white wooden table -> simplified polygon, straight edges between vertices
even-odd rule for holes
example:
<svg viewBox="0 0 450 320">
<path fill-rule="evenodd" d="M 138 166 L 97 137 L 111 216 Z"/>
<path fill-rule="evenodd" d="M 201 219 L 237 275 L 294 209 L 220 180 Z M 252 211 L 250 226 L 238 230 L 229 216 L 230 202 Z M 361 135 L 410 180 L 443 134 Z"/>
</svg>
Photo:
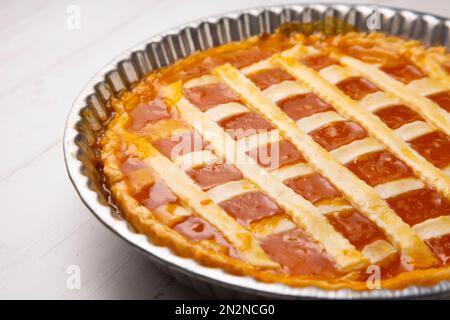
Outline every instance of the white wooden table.
<svg viewBox="0 0 450 320">
<path fill-rule="evenodd" d="M 73 101 L 91 76 L 117 54 L 143 39 L 182 23 L 213 14 L 266 4 L 276 4 L 278 1 L 250 0 L 205 1 L 153 0 L 117 1 L 105 0 L 90 1 L 84 0 L 44 0 L 26 1 L 0 0 L 0 194 L 1 212 L 0 235 L 0 298 L 127 299 L 202 298 L 197 294 L 157 270 L 148 259 L 134 250 L 100 224 L 83 205 L 71 185 L 65 171 L 61 144 L 65 118 Z M 428 11 L 450 17 L 450 8 L 444 0 L 410 1 L 385 0 L 372 2 Z M 79 266 L 81 274 L 81 289 L 69 290 L 67 284 L 67 270 L 71 265 Z M 73 17 L 80 11 L 79 28 Z"/>
</svg>

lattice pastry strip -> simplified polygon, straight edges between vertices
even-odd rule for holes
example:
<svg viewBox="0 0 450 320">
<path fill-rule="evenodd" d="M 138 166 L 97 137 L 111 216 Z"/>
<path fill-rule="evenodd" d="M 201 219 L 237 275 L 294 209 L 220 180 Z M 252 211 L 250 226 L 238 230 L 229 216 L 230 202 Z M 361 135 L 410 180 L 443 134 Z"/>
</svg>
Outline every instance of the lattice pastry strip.
<svg viewBox="0 0 450 320">
<path fill-rule="evenodd" d="M 199 167 L 206 164 L 215 163 L 218 159 L 211 151 L 207 150 L 202 150 L 200 151 L 190 152 L 180 156 L 176 158 L 174 162 L 184 170 L 182 171 L 186 171 L 192 168 Z"/>
<path fill-rule="evenodd" d="M 403 102 L 392 94 L 381 91 L 377 91 L 379 92 L 372 93 L 365 96 L 365 97 L 358 101 L 358 105 L 362 108 L 364 108 L 373 113 L 392 106 L 399 105 Z"/>
<path fill-rule="evenodd" d="M 379 142 L 372 138 L 368 137 L 368 138 L 357 140 L 349 144 L 340 147 L 334 150 L 330 151 L 330 154 L 335 158 L 342 164 L 346 164 L 362 155 L 384 150 L 385 149 L 384 145 L 380 144 Z"/>
<path fill-rule="evenodd" d="M 227 200 L 231 199 L 237 196 L 256 191 L 258 190 L 253 184 L 246 180 L 241 180 L 237 181 L 231 181 L 215 187 L 208 190 L 207 193 L 216 203 L 220 203 Z"/>
<path fill-rule="evenodd" d="M 450 88 L 441 82 L 437 80 L 432 78 L 426 77 L 426 78 L 415 80 L 406 85 L 406 86 L 410 91 L 415 92 L 425 97 L 440 93 L 446 91 Z"/>
<path fill-rule="evenodd" d="M 426 221 L 419 224 L 416 224 L 413 228 L 420 237 L 425 240 L 433 238 L 438 238 L 450 234 L 450 216 L 441 216 L 441 217 L 430 219 Z"/>
<path fill-rule="evenodd" d="M 219 121 L 235 116 L 245 113 L 249 111 L 246 107 L 239 103 L 235 102 L 231 102 L 229 103 L 221 104 L 205 111 L 205 112 L 208 116 L 210 118 L 214 121 Z"/>
<path fill-rule="evenodd" d="M 336 198 L 331 200 L 325 201 L 323 201 L 317 204 L 316 205 L 320 213 L 324 215 L 343 212 L 343 211 L 348 210 L 354 209 L 352 205 L 344 198 Z"/>
<path fill-rule="evenodd" d="M 304 94 L 309 92 L 308 88 L 296 81 L 287 80 L 277 84 L 273 85 L 270 87 L 264 90 L 264 92 L 268 99 L 274 102 L 281 100 L 288 97 L 292 95 L 297 95 Z"/>
<path fill-rule="evenodd" d="M 388 257 L 394 255 L 396 252 L 395 248 L 393 248 L 391 244 L 388 242 L 384 240 L 376 240 L 370 244 L 365 247 L 362 251 L 362 252 L 369 260 L 372 264 L 374 264 L 380 261 L 382 261 Z"/>
<path fill-rule="evenodd" d="M 388 199 L 410 191 L 417 190 L 424 188 L 425 184 L 421 180 L 413 178 L 403 178 L 405 179 L 400 179 L 381 184 L 374 187 L 375 192 L 383 199 Z"/>
<path fill-rule="evenodd" d="M 284 166 L 271 172 L 271 174 L 272 174 L 282 181 L 284 181 L 293 178 L 314 173 L 314 171 L 308 164 L 302 163 L 292 165 Z"/>
<path fill-rule="evenodd" d="M 340 115 L 336 112 L 332 111 L 324 111 L 326 112 L 316 113 L 307 117 L 305 117 L 297 121 L 297 124 L 300 129 L 308 133 L 317 129 L 332 122 L 345 121 L 345 118 Z"/>
<path fill-rule="evenodd" d="M 404 141 L 410 141 L 422 136 L 426 135 L 430 133 L 434 132 L 434 129 L 429 125 L 425 122 L 421 121 L 417 121 L 410 123 L 406 124 L 399 128 L 395 130 L 395 135 Z"/>
</svg>

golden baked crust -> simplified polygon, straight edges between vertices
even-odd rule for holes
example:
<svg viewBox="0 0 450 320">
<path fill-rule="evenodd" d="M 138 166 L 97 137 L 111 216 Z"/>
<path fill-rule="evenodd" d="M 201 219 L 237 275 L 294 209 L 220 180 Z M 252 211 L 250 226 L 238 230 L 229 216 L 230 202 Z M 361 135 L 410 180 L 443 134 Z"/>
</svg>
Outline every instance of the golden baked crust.
<svg viewBox="0 0 450 320">
<path fill-rule="evenodd" d="M 300 287 L 311 286 L 332 290 L 344 288 L 370 290 L 366 282 L 371 280 L 368 267 L 378 266 L 382 288 L 397 289 L 412 285 L 432 285 L 450 278 L 450 180 L 446 153 L 450 153 L 450 120 L 444 95 L 450 88 L 447 58 L 441 49 L 423 47 L 420 43 L 377 34 L 352 33 L 332 37 L 278 33 L 229 44 L 197 53 L 166 68 L 155 71 L 118 99 L 110 101 L 115 113 L 100 138 L 99 151 L 108 187 L 125 218 L 140 232 L 146 234 L 154 243 L 171 248 L 176 254 L 194 259 L 204 265 L 221 268 L 233 274 L 252 276 L 261 281 L 278 282 Z M 267 154 L 269 164 L 263 163 L 260 150 L 277 146 Z M 431 138 L 434 149 L 424 147 Z"/>
</svg>

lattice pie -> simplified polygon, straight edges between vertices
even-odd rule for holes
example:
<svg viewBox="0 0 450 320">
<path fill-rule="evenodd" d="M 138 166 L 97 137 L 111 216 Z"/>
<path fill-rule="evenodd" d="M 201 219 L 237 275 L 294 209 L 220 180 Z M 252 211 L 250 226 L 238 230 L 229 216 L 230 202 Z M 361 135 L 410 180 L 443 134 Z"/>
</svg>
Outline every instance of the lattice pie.
<svg viewBox="0 0 450 320">
<path fill-rule="evenodd" d="M 112 192 L 112 197 L 130 223 L 154 242 L 169 247 L 177 254 L 195 259 L 203 264 L 241 275 L 249 275 L 266 282 L 279 282 L 294 286 L 315 286 L 327 289 L 350 288 L 367 291 L 368 270 L 379 270 L 383 288 L 395 289 L 411 285 L 430 285 L 450 278 L 450 100 L 450 59 L 443 48 L 426 48 L 421 43 L 377 34 L 350 33 L 336 36 L 289 34 L 278 32 L 196 53 L 170 66 L 152 73 L 119 99 L 111 101 L 114 112 L 100 139 L 100 152 L 107 183 Z"/>
</svg>

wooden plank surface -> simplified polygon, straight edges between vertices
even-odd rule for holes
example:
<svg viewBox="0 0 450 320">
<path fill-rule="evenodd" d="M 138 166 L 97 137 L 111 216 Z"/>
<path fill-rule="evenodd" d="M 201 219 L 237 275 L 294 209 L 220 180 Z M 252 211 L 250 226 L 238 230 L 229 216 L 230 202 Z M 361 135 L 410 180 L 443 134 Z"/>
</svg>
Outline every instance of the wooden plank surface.
<svg viewBox="0 0 450 320">
<path fill-rule="evenodd" d="M 129 299 L 207 298 L 180 284 L 154 267 L 149 259 L 134 250 L 100 224 L 83 205 L 74 191 L 65 172 L 61 144 L 65 118 L 73 101 L 93 74 L 116 55 L 148 37 L 182 23 L 209 15 L 278 2 L 259 0 L 234 0 L 220 1 L 202 0 L 180 1 L 171 0 L 97 1 L 77 0 L 63 1 L 49 0 L 21 1 L 1 0 L 0 5 L 0 147 L 0 198 L 2 205 L 2 221 L 0 225 L 0 298 Z M 427 11 L 450 17 L 450 6 L 443 0 L 415 1 L 391 0 L 371 2 Z M 69 289 L 67 283 L 71 266 L 78 266 L 81 274 L 81 289 Z M 80 10 L 80 28 L 70 28 L 74 10 Z"/>
</svg>

